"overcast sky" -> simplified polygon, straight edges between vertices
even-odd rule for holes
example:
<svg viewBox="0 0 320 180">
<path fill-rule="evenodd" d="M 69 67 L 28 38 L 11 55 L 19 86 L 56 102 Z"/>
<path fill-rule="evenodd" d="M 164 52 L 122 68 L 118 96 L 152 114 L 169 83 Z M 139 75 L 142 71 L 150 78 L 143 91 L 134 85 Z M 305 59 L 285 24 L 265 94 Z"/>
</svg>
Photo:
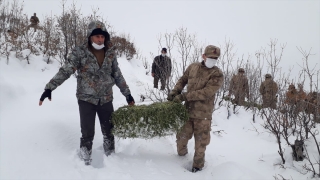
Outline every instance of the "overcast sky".
<svg viewBox="0 0 320 180">
<path fill-rule="evenodd" d="M 199 41 L 215 45 L 222 44 L 226 38 L 232 40 L 236 46 L 238 56 L 251 54 L 252 55 L 262 47 L 266 47 L 271 39 L 278 39 L 278 43 L 287 43 L 284 53 L 282 66 L 287 69 L 294 64 L 295 68 L 294 73 L 298 73 L 298 69 L 297 63 L 301 63 L 302 56 L 296 47 L 301 47 L 306 50 L 312 49 L 314 56 L 310 57 L 310 63 L 313 67 L 317 62 L 320 70 L 320 0 L 282 1 L 209 1 L 190 0 L 188 1 L 140 1 L 134 0 L 128 1 L 118 0 L 114 1 L 106 0 L 79 0 L 75 2 L 82 10 L 83 14 L 90 14 L 92 8 L 100 8 L 101 13 L 114 27 L 115 31 L 129 33 L 138 47 L 146 57 L 150 57 L 149 53 L 159 54 L 157 38 L 160 33 L 173 32 L 178 28 L 182 26 L 186 27 L 190 33 L 196 33 Z M 24 0 L 25 12 L 31 15 L 35 11 L 40 18 L 50 14 L 59 14 L 61 11 L 61 0 Z M 72 4 L 71 0 L 66 4 Z"/>
</svg>

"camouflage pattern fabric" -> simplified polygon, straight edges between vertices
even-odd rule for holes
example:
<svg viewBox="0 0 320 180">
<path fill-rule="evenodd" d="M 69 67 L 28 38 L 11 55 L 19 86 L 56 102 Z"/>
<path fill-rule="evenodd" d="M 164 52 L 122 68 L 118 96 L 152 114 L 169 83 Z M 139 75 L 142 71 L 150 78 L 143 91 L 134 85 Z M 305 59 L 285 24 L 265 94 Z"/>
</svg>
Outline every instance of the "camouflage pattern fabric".
<svg viewBox="0 0 320 180">
<path fill-rule="evenodd" d="M 276 109 L 277 98 L 276 95 L 278 91 L 278 86 L 276 82 L 275 82 L 271 79 L 266 79 L 265 81 L 261 83 L 260 88 L 260 92 L 262 96 L 263 103 L 262 106 L 263 108 L 267 108 L 269 107 L 275 109 Z"/>
<path fill-rule="evenodd" d="M 292 105 L 296 104 L 297 100 L 298 96 L 297 98 L 298 93 L 297 95 L 297 90 L 296 90 L 294 85 L 290 85 L 286 93 L 286 97 L 285 102 L 286 103 L 290 105 Z"/>
<path fill-rule="evenodd" d="M 222 85 L 223 81 L 223 73 L 219 68 L 215 66 L 212 68 L 207 68 L 204 64 L 204 62 L 200 63 L 194 63 L 188 66 L 182 77 L 179 79 L 173 90 L 177 92 L 182 92 L 183 88 L 188 84 L 187 89 L 185 96 L 187 100 L 186 102 L 186 106 L 188 110 L 189 116 L 191 118 L 206 120 L 211 120 L 214 107 L 215 93 L 219 90 Z"/>
<path fill-rule="evenodd" d="M 171 75 L 172 65 L 170 57 L 166 56 L 164 57 L 160 55 L 154 58 L 154 60 L 152 64 L 152 73 L 153 73 L 159 78 L 166 78 Z"/>
<path fill-rule="evenodd" d="M 192 137 L 194 134 L 195 144 L 195 152 L 193 162 L 193 167 L 202 168 L 204 167 L 205 157 L 205 153 L 206 147 L 210 142 L 211 121 L 205 120 L 193 119 L 189 119 L 186 124 L 182 127 L 181 131 L 177 134 L 176 139 L 177 137 L 176 143 L 177 141 L 177 150 L 179 155 L 182 156 L 186 155 L 188 152 L 187 146 L 188 142 Z"/>
<path fill-rule="evenodd" d="M 112 88 L 115 83 L 118 86 L 121 92 L 125 96 L 131 94 L 127 84 L 119 68 L 115 52 L 113 48 L 108 49 L 105 53 L 105 57 L 101 67 L 100 67 L 96 58 L 89 50 L 86 41 L 86 43 L 81 46 L 75 47 L 69 55 L 67 60 L 64 65 L 60 68 L 59 72 L 55 75 L 45 87 L 45 89 L 49 89 L 54 90 L 73 74 L 76 70 L 78 74 L 77 77 L 77 91 L 76 95 L 78 100 L 82 100 L 97 105 L 100 100 L 100 105 L 102 105 L 113 100 L 113 93 Z M 89 24 L 87 36 L 88 34 L 88 38 L 93 30 L 93 26 L 100 27 L 105 30 L 104 24 L 98 21 L 94 21 Z"/>
<path fill-rule="evenodd" d="M 230 82 L 229 91 L 229 93 L 234 95 L 235 97 L 235 103 L 239 105 L 244 105 L 245 97 L 249 97 L 249 89 L 248 80 L 246 76 L 242 74 L 239 73 L 239 74 L 233 76 Z"/>
</svg>

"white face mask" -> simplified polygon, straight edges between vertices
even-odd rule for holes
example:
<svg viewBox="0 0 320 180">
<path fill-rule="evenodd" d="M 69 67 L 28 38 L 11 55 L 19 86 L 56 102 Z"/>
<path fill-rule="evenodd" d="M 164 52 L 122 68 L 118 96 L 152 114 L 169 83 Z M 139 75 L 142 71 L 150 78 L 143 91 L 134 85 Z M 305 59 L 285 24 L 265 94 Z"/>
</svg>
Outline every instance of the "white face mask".
<svg viewBox="0 0 320 180">
<path fill-rule="evenodd" d="M 163 57 L 167 56 L 165 55 L 167 54 L 162 54 Z"/>
<path fill-rule="evenodd" d="M 96 50 L 99 50 L 105 47 L 104 44 L 100 45 L 97 44 L 93 42 L 92 45 Z"/>
<path fill-rule="evenodd" d="M 217 61 L 217 59 L 207 58 L 206 59 L 205 63 L 206 67 L 211 68 L 216 65 Z"/>
</svg>

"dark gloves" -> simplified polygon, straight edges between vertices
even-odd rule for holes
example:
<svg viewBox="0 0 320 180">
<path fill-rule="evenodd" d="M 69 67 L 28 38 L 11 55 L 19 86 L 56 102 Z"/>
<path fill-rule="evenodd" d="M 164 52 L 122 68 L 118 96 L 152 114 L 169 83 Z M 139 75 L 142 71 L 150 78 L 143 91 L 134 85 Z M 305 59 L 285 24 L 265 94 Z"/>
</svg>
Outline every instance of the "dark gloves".
<svg viewBox="0 0 320 180">
<path fill-rule="evenodd" d="M 44 101 L 44 99 L 48 97 L 48 98 L 51 102 L 51 94 L 52 90 L 48 89 L 45 89 L 45 90 L 41 96 L 39 103 L 39 106 L 41 106 L 43 101 Z"/>
<path fill-rule="evenodd" d="M 182 102 L 187 100 L 185 94 L 186 93 L 181 93 L 183 94 L 180 94 L 174 97 L 173 102 L 178 103 L 182 103 Z"/>
<path fill-rule="evenodd" d="M 173 101 L 174 97 L 178 95 L 179 94 L 176 90 L 172 90 L 169 94 L 167 98 L 168 101 Z"/>
<path fill-rule="evenodd" d="M 129 106 L 130 105 L 134 105 L 135 103 L 135 102 L 132 96 L 130 95 L 132 94 L 130 94 L 126 96 L 126 100 Z"/>
</svg>

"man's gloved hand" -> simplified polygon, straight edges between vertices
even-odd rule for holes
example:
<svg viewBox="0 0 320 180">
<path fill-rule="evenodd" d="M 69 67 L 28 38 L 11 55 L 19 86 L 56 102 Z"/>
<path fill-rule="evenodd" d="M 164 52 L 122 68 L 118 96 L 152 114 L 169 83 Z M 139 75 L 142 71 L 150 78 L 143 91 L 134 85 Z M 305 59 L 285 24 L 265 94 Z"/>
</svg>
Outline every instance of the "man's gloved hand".
<svg viewBox="0 0 320 180">
<path fill-rule="evenodd" d="M 168 101 L 172 101 L 176 95 L 177 96 L 179 94 L 176 90 L 172 90 L 169 94 L 167 98 Z"/>
<path fill-rule="evenodd" d="M 132 96 L 130 95 L 132 94 L 130 94 L 126 96 L 126 100 L 129 106 L 130 105 L 131 106 L 135 104 L 135 102 Z"/>
<path fill-rule="evenodd" d="M 181 102 L 186 101 L 186 98 L 184 93 L 180 94 L 174 97 L 173 102 L 178 103 L 183 103 Z"/>
<path fill-rule="evenodd" d="M 51 102 L 51 94 L 52 90 L 48 89 L 45 89 L 45 90 L 41 96 L 39 103 L 39 106 L 41 106 L 44 100 L 44 99 L 48 97 L 48 98 Z"/>
</svg>

